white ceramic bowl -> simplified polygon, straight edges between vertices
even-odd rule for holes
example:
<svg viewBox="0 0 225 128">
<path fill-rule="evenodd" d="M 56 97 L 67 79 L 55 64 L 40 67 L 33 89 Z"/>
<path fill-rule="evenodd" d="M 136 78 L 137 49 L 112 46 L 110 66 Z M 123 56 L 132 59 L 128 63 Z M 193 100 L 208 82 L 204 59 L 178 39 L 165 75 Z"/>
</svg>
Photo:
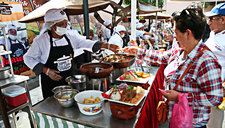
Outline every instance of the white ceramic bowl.
<svg viewBox="0 0 225 128">
<path fill-rule="evenodd" d="M 95 115 L 99 113 L 103 110 L 104 103 L 104 99 L 101 94 L 102 92 L 103 91 L 93 90 L 86 90 L 88 91 L 83 91 L 77 94 L 74 98 L 78 105 L 80 112 L 85 115 Z M 90 104 L 85 104 L 81 102 L 83 102 L 85 98 L 91 98 L 89 97 L 93 96 L 93 98 L 99 97 L 101 101 L 101 102 Z"/>
</svg>

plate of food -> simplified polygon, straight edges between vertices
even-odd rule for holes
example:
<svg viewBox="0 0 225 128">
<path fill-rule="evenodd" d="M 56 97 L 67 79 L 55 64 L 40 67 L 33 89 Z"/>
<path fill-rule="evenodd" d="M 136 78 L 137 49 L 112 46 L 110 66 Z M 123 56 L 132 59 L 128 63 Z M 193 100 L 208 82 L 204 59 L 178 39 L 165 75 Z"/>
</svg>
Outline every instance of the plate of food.
<svg viewBox="0 0 225 128">
<path fill-rule="evenodd" d="M 144 84 L 148 82 L 150 78 L 154 78 L 154 76 L 152 74 L 148 73 L 141 72 L 137 72 L 134 70 L 129 70 L 128 72 L 124 72 L 121 76 L 116 79 L 118 81 L 126 82 L 139 83 Z"/>
<path fill-rule="evenodd" d="M 145 96 L 147 96 L 148 91 L 143 89 L 142 87 L 138 86 L 136 87 L 125 84 L 127 83 L 123 83 L 119 85 L 114 85 L 113 88 L 112 88 L 105 93 L 102 93 L 102 95 L 105 99 L 109 101 L 126 105 L 133 106 L 138 106 L 138 105 L 142 100 Z"/>
</svg>

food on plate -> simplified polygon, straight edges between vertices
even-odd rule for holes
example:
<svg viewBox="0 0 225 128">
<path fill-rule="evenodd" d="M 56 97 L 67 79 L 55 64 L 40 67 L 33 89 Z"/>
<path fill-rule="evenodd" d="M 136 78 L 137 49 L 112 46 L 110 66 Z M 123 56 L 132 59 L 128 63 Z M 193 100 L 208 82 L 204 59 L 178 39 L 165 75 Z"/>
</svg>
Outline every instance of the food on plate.
<svg viewBox="0 0 225 128">
<path fill-rule="evenodd" d="M 125 62 L 129 61 L 129 58 L 128 60 L 126 56 L 113 54 L 114 55 L 110 55 L 103 58 L 103 61 L 108 62 Z"/>
<path fill-rule="evenodd" d="M 142 76 L 142 78 L 146 78 L 150 76 L 150 73 L 143 73 Z"/>
<path fill-rule="evenodd" d="M 136 72 L 136 75 L 139 77 L 143 77 L 141 76 L 145 73 L 143 72 Z"/>
<path fill-rule="evenodd" d="M 122 76 L 121 75 L 119 79 L 121 80 L 125 80 L 136 81 L 140 81 L 140 79 L 136 76 L 134 71 L 130 71 L 123 73 Z"/>
<path fill-rule="evenodd" d="M 82 103 L 88 104 L 97 103 L 101 101 L 99 97 L 95 97 L 97 98 L 95 100 L 93 97 L 92 95 L 91 98 L 85 98 L 83 102 Z"/>
<path fill-rule="evenodd" d="M 144 93 L 145 91 L 142 87 L 138 86 L 133 88 L 135 89 L 133 90 L 136 90 L 136 93 Z"/>
<path fill-rule="evenodd" d="M 136 104 L 144 95 L 145 90 L 141 87 L 139 86 L 135 87 L 125 84 L 127 83 L 123 83 L 119 85 L 114 85 L 112 89 L 111 88 L 108 94 L 102 93 L 102 96 L 105 98 L 114 100 L 119 101 L 125 102 L 127 103 Z M 123 87 L 121 90 L 121 86 Z"/>
</svg>

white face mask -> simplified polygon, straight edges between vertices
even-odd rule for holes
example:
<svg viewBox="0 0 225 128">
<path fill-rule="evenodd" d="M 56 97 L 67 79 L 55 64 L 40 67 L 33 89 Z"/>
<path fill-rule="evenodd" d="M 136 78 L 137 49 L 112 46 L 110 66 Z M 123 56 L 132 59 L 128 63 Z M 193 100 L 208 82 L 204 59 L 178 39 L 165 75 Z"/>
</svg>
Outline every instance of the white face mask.
<svg viewBox="0 0 225 128">
<path fill-rule="evenodd" d="M 17 39 L 17 35 L 9 35 L 9 38 L 12 40 L 16 40 Z"/>
<path fill-rule="evenodd" d="M 122 37 L 120 38 L 122 38 L 126 35 L 124 34 L 120 36 Z"/>
<path fill-rule="evenodd" d="M 67 28 L 60 27 L 56 26 L 56 30 L 55 33 L 60 36 L 64 35 L 66 33 L 67 29 Z"/>
</svg>

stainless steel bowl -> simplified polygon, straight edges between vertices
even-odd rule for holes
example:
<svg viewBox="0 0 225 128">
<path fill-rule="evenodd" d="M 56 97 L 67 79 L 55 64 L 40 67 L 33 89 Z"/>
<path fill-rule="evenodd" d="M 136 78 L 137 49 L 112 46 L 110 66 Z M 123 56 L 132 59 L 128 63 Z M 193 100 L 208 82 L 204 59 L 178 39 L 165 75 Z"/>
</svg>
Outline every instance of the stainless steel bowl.
<svg viewBox="0 0 225 128">
<path fill-rule="evenodd" d="M 61 91 L 67 89 L 72 89 L 72 87 L 68 85 L 60 85 L 62 86 L 57 86 L 51 90 L 53 91 L 51 92 L 55 93 L 59 91 Z"/>
<path fill-rule="evenodd" d="M 10 73 L 9 74 L 10 67 L 8 66 L 6 67 L 1 67 L 0 70 L 0 79 L 4 79 L 8 78 Z"/>
<path fill-rule="evenodd" d="M 72 86 L 73 89 L 78 89 L 76 90 L 82 91 L 86 89 L 86 76 L 84 75 L 72 75 L 74 76 L 70 76 L 65 79 L 66 82 L 71 86 Z"/>
<path fill-rule="evenodd" d="M 79 91 L 75 89 L 67 89 L 60 91 L 54 94 L 54 97 L 57 101 L 58 99 L 58 101 L 62 107 L 70 107 L 74 105 L 75 103 L 74 97 L 78 92 L 79 94 Z M 70 97 L 67 99 L 62 99 L 62 97 Z"/>
</svg>

